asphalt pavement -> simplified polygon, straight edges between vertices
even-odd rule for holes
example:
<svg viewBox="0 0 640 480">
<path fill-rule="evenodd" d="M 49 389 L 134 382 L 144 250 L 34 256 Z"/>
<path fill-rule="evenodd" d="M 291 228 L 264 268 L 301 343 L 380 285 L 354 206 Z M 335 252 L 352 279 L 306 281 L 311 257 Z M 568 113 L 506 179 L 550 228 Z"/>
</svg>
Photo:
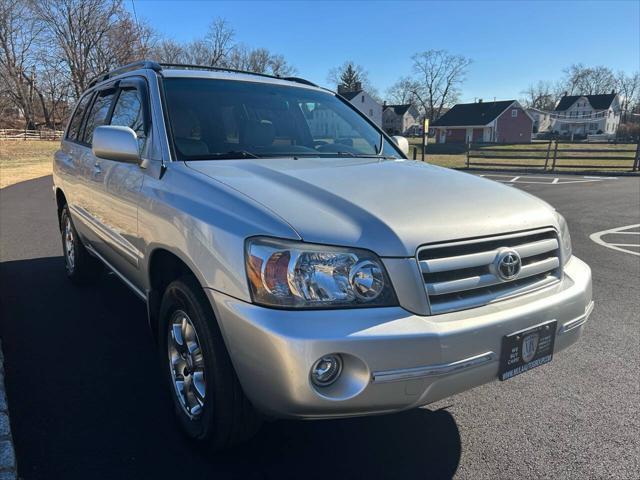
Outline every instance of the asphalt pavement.
<svg viewBox="0 0 640 480">
<path fill-rule="evenodd" d="M 569 220 L 575 254 L 592 265 L 596 308 L 579 343 L 554 357 L 553 362 L 508 381 L 489 384 L 429 406 L 401 414 L 343 420 L 267 423 L 253 441 L 214 457 L 197 449 L 179 432 L 160 376 L 156 350 L 147 328 L 144 305 L 112 275 L 104 275 L 96 287 L 74 288 L 65 277 L 50 176 L 8 187 L 0 191 L 0 331 L 5 358 L 5 378 L 19 474 L 22 479 L 271 478 L 442 478 L 481 479 L 514 478 L 638 479 L 640 461 L 640 257 L 597 244 L 588 237 L 593 233 L 640 223 L 640 179 L 620 177 L 581 182 L 516 180 L 511 184 L 550 202 Z M 509 184 L 510 178 L 494 178 Z"/>
</svg>

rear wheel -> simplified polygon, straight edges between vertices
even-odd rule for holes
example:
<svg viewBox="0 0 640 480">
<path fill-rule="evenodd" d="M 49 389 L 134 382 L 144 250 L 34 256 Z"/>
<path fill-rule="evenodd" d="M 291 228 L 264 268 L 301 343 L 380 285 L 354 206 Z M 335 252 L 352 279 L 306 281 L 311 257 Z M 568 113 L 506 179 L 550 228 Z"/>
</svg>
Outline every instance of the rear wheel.
<svg viewBox="0 0 640 480">
<path fill-rule="evenodd" d="M 161 327 L 159 337 L 162 367 L 165 372 L 179 423 L 188 436 L 207 444 L 211 449 L 216 450 L 231 446 L 249 438 L 257 431 L 261 423 L 259 417 L 243 393 L 232 365 L 211 307 L 201 287 L 191 275 L 170 283 L 163 296 L 160 312 Z"/>
<path fill-rule="evenodd" d="M 62 209 L 60 220 L 60 227 L 62 238 L 62 243 L 65 262 L 65 267 L 68 278 L 74 283 L 79 285 L 92 282 L 99 275 L 102 270 L 100 262 L 89 253 L 82 243 L 73 224 L 67 204 Z"/>
</svg>

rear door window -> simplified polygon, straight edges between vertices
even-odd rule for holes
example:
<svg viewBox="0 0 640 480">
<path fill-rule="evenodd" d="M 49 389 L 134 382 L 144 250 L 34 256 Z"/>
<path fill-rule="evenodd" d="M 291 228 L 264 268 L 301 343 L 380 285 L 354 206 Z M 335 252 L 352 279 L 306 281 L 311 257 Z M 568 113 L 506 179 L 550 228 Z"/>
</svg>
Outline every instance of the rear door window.
<svg viewBox="0 0 640 480">
<path fill-rule="evenodd" d="M 99 93 L 94 102 L 90 112 L 87 118 L 83 138 L 83 142 L 91 146 L 93 133 L 98 126 L 106 125 L 108 117 L 115 94 L 115 90 L 106 90 Z"/>
<path fill-rule="evenodd" d="M 79 100 L 78 105 L 70 122 L 67 132 L 66 138 L 73 141 L 78 141 L 81 130 L 81 126 L 83 117 L 92 96 L 91 92 L 90 94 L 86 94 Z"/>
</svg>

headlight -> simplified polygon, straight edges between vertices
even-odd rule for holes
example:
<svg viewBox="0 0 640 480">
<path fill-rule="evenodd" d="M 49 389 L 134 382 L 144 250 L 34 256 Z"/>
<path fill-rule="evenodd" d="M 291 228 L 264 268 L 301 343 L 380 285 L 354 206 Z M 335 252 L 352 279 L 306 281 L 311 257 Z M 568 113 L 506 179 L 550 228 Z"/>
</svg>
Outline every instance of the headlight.
<svg viewBox="0 0 640 480">
<path fill-rule="evenodd" d="M 566 264 L 572 255 L 572 247 L 571 238 L 566 220 L 562 215 L 556 212 L 556 217 L 557 215 L 560 231 L 560 240 L 562 260 L 562 265 Z"/>
<path fill-rule="evenodd" d="M 295 308 L 364 307 L 397 305 L 397 300 L 382 262 L 375 254 L 367 251 L 257 237 L 247 240 L 246 249 L 246 268 L 253 301 L 259 304 L 276 307 Z"/>
</svg>

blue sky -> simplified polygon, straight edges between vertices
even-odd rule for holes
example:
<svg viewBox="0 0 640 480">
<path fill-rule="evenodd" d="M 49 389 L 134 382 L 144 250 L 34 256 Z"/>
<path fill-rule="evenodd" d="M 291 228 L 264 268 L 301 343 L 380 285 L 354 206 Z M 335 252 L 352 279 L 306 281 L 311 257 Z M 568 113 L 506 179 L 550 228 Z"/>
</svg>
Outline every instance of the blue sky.
<svg viewBox="0 0 640 480">
<path fill-rule="evenodd" d="M 428 49 L 444 49 L 472 58 L 473 62 L 462 90 L 462 101 L 473 101 L 475 97 L 504 99 L 517 98 L 529 84 L 542 79 L 554 81 L 561 77 L 563 68 L 573 63 L 608 66 L 614 70 L 636 71 L 640 69 L 640 1 L 550 1 L 522 2 L 518 1 L 486 2 L 481 1 L 435 2 L 416 1 L 404 2 L 288 1 L 230 2 L 133 0 L 137 16 L 146 20 L 161 34 L 179 41 L 188 41 L 203 35 L 213 17 L 224 17 L 236 30 L 236 40 L 252 47 L 264 47 L 284 55 L 297 69 L 299 75 L 326 86 L 328 70 L 350 58 L 365 67 L 373 84 L 382 93 L 400 77 L 411 73 L 411 54 Z M 127 8 L 132 9 L 132 0 L 124 0 Z"/>
</svg>

